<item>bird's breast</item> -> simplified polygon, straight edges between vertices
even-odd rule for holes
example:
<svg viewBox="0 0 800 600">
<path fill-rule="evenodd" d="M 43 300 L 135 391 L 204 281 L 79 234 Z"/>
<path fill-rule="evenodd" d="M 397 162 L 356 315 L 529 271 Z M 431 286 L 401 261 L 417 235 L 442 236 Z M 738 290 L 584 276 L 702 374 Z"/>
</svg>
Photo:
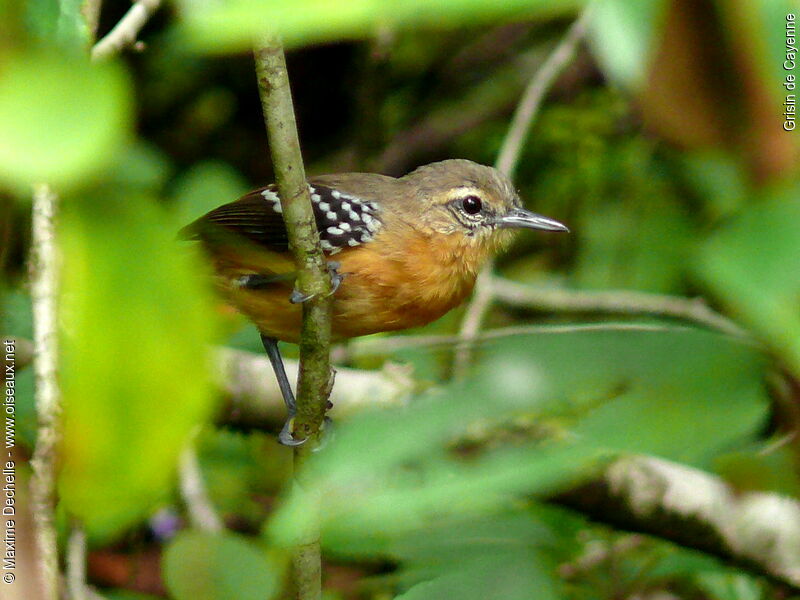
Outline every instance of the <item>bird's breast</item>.
<svg viewBox="0 0 800 600">
<path fill-rule="evenodd" d="M 462 302 L 472 290 L 480 260 L 455 243 L 455 236 L 404 235 L 402 244 L 393 244 L 391 239 L 375 240 L 380 242 L 342 253 L 338 256 L 344 280 L 335 297 L 333 330 L 336 337 L 351 337 L 379 332 L 411 328 L 425 325 L 439 318 Z"/>
</svg>

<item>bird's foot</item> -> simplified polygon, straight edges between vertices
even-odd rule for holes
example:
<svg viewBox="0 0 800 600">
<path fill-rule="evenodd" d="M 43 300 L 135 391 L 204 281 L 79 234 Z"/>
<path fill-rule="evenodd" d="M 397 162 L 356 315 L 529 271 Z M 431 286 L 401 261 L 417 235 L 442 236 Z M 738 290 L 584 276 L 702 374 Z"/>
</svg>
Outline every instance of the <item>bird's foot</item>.
<svg viewBox="0 0 800 600">
<path fill-rule="evenodd" d="M 305 443 L 308 438 L 298 439 L 294 438 L 292 430 L 294 421 L 294 414 L 290 414 L 285 422 L 278 436 L 279 442 L 283 445 L 291 447 L 296 447 Z"/>
<path fill-rule="evenodd" d="M 339 262 L 333 261 L 327 262 L 327 269 L 331 278 L 332 288 L 330 293 L 326 297 L 334 294 L 338 289 L 344 277 L 344 275 L 338 272 L 339 267 L 341 266 Z M 313 298 L 316 294 L 304 294 L 295 288 L 290 295 L 290 303 L 297 304 L 303 303 Z"/>
</svg>

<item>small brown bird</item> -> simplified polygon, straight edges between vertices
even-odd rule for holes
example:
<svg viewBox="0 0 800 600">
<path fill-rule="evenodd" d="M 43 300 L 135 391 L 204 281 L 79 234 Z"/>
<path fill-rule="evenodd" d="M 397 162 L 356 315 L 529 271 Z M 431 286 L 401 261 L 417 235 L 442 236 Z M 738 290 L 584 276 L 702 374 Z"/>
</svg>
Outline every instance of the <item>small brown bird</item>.
<svg viewBox="0 0 800 600">
<path fill-rule="evenodd" d="M 567 227 L 557 221 L 526 210 L 509 179 L 495 169 L 466 160 L 447 160 L 426 165 L 400 178 L 364 173 L 315 176 L 307 181 L 323 251 L 330 256 L 335 288 L 332 310 L 332 334 L 335 340 L 420 326 L 432 322 L 462 302 L 471 293 L 478 272 L 488 258 L 508 245 L 515 229 L 524 228 L 552 231 L 568 231 Z M 289 250 L 277 186 L 269 185 L 213 210 L 183 230 L 187 238 L 200 239 L 212 257 L 218 285 L 226 299 L 257 325 L 281 386 L 290 416 L 280 436 L 286 445 L 302 443 L 291 436 L 294 402 L 277 347 L 277 340 L 298 342 L 301 322 L 300 296 L 293 290 L 296 268 Z"/>
</svg>

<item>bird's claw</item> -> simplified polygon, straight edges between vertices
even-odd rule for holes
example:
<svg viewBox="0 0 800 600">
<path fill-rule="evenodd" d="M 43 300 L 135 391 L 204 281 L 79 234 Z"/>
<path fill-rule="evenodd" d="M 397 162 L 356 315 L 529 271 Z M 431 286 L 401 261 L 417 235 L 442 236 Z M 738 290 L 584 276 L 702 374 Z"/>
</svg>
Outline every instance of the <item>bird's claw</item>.
<svg viewBox="0 0 800 600">
<path fill-rule="evenodd" d="M 332 289 L 330 293 L 325 296 L 328 297 L 337 291 L 345 275 L 339 273 L 338 270 L 341 265 L 336 261 L 331 261 L 327 263 L 327 269 L 331 278 Z M 306 302 L 314 297 L 317 294 L 305 294 L 294 288 L 289 299 L 292 304 L 300 304 Z"/>
<path fill-rule="evenodd" d="M 278 436 L 279 442 L 283 445 L 291 447 L 296 447 L 305 443 L 308 438 L 304 438 L 300 440 L 294 438 L 292 431 L 292 428 L 294 420 L 294 416 L 290 415 L 285 422 Z"/>
</svg>

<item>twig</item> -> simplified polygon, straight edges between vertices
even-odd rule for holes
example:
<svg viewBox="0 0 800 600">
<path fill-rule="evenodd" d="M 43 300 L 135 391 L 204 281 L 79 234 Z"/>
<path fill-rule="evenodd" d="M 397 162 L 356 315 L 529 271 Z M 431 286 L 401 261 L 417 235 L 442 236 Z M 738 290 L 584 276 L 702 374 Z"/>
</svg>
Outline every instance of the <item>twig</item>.
<svg viewBox="0 0 800 600">
<path fill-rule="evenodd" d="M 589 24 L 593 5 L 589 5 L 570 27 L 564 36 L 536 73 L 526 88 L 513 117 L 495 165 L 497 169 L 512 178 L 517 165 L 523 144 L 538 113 L 545 95 L 568 64 L 572 61 L 579 43 L 585 35 Z"/>
<path fill-rule="evenodd" d="M 509 337 L 516 337 L 528 335 L 551 335 L 603 331 L 630 331 L 643 332 L 692 331 L 692 327 L 650 323 L 592 323 L 588 324 L 554 325 L 526 325 L 494 329 L 476 333 L 474 336 L 465 338 L 459 335 L 397 336 L 386 338 L 355 340 L 349 344 L 349 357 L 378 356 L 408 349 L 426 348 L 435 349 L 439 348 L 454 349 L 465 347 L 473 347 L 479 344 Z M 745 345 L 756 344 L 750 339 L 737 336 L 736 340 Z"/>
<path fill-rule="evenodd" d="M 254 50 L 260 96 L 270 144 L 270 150 L 290 245 L 298 269 L 297 288 L 310 299 L 303 303 L 303 318 L 300 342 L 300 359 L 296 414 L 293 430 L 297 437 L 308 439 L 306 443 L 294 449 L 295 482 L 301 474 L 301 468 L 317 444 L 317 438 L 324 418 L 331 387 L 330 349 L 331 331 L 330 308 L 331 281 L 321 248 L 303 165 L 283 48 L 278 36 L 267 36 Z M 321 554 L 318 528 L 310 522 L 302 540 L 295 550 L 292 562 L 295 588 L 298 600 L 319 600 L 321 596 Z"/>
<path fill-rule="evenodd" d="M 563 38 L 537 71 L 526 88 L 513 117 L 496 162 L 496 168 L 512 179 L 518 161 L 523 143 L 538 112 L 546 93 L 566 66 L 571 62 L 580 41 L 585 35 L 588 27 L 593 6 L 591 3 L 570 27 Z M 478 332 L 493 302 L 494 296 L 491 286 L 494 263 L 490 261 L 484 268 L 477 279 L 473 297 L 467 307 L 459 333 L 462 338 L 472 338 Z M 455 355 L 453 367 L 454 377 L 461 378 L 466 374 L 471 358 L 469 346 L 463 346 Z"/>
<path fill-rule="evenodd" d="M 45 599 L 54 600 L 58 597 L 59 580 L 57 538 L 54 519 L 56 496 L 56 449 L 59 441 L 60 393 L 57 381 L 57 312 L 58 264 L 55 221 L 58 208 L 58 198 L 46 184 L 35 185 L 33 198 L 31 253 L 31 292 L 33 308 L 35 399 L 38 420 L 37 441 L 31 463 L 33 474 L 31 480 L 31 501 Z"/>
<path fill-rule="evenodd" d="M 221 532 L 224 528 L 224 523 L 215 511 L 206 489 L 198 459 L 193 436 L 191 441 L 184 450 L 181 456 L 179 470 L 181 495 L 188 511 L 189 519 L 193 527 L 210 532 Z"/>
<path fill-rule="evenodd" d="M 693 322 L 730 335 L 740 337 L 749 337 L 749 334 L 729 319 L 712 310 L 701 298 L 692 299 L 666 295 L 624 290 L 602 291 L 583 291 L 546 288 L 537 288 L 494 276 L 491 283 L 491 288 L 495 299 L 508 305 L 552 312 L 588 312 L 662 316 Z"/>
<path fill-rule="evenodd" d="M 110 32 L 95 44 L 91 52 L 92 60 L 98 61 L 110 57 L 126 47 L 135 43 L 139 32 L 150 17 L 159 7 L 161 0 L 137 0 L 123 17 Z"/>
<path fill-rule="evenodd" d="M 86 572 L 87 546 L 86 534 L 82 526 L 78 523 L 74 523 L 70 533 L 67 551 L 67 583 L 68 595 L 70 600 L 87 600 L 88 596 L 88 590 Z"/>
<path fill-rule="evenodd" d="M 493 302 L 492 282 L 494 265 L 494 261 L 490 260 L 483 268 L 477 278 L 474 292 L 465 312 L 458 335 L 460 340 L 469 340 L 474 339 L 480 330 L 484 319 Z M 472 356 L 471 350 L 468 344 L 460 344 L 456 352 L 453 365 L 453 376 L 457 379 L 462 379 L 466 376 Z"/>
</svg>

